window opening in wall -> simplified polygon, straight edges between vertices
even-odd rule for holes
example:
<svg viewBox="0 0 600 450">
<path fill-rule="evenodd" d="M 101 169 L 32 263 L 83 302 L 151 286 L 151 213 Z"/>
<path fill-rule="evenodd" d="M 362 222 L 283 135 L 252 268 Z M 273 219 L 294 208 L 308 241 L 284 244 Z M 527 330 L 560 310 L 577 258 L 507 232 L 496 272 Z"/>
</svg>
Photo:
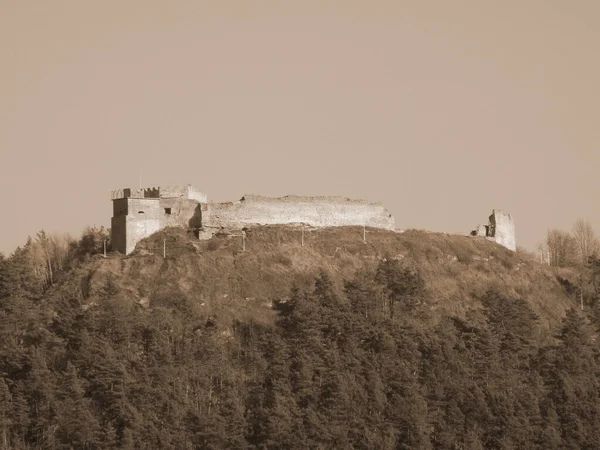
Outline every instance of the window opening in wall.
<svg viewBox="0 0 600 450">
<path fill-rule="evenodd" d="M 138 214 L 145 214 L 145 212 L 143 211 L 138 211 Z"/>
<path fill-rule="evenodd" d="M 170 216 L 171 212 L 171 208 L 164 208 L 164 210 L 165 214 L 169 214 Z"/>
</svg>

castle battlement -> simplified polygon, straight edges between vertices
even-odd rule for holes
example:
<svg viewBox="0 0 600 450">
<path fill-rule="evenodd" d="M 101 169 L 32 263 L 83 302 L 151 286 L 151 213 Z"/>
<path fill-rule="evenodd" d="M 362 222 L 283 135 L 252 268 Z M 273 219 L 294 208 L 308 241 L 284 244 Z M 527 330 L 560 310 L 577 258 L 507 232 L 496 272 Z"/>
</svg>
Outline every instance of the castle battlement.
<svg viewBox="0 0 600 450">
<path fill-rule="evenodd" d="M 191 185 L 173 185 L 169 186 L 154 187 L 142 188 L 124 188 L 111 191 L 111 199 L 115 200 L 127 198 L 135 198 L 139 199 L 146 198 L 152 198 L 156 199 L 163 198 L 182 198 L 194 200 L 204 203 L 207 203 L 207 195 Z"/>
</svg>

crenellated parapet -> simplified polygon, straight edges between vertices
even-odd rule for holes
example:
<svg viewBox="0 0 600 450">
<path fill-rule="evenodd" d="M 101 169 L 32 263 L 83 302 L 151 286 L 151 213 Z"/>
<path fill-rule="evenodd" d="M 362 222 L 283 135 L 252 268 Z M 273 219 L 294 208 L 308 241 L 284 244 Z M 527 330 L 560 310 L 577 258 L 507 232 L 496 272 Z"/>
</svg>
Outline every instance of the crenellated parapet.
<svg viewBox="0 0 600 450">
<path fill-rule="evenodd" d="M 148 188 L 144 188 L 143 191 L 143 197 L 146 198 L 159 198 L 160 196 L 160 187 L 152 187 Z"/>
<path fill-rule="evenodd" d="M 112 200 L 116 200 L 120 199 L 127 198 L 130 196 L 130 189 L 117 189 L 111 191 L 111 198 Z"/>
<path fill-rule="evenodd" d="M 171 186 L 166 186 L 143 188 L 124 188 L 111 191 L 111 199 L 115 200 L 127 198 L 140 199 L 145 198 L 149 199 L 170 198 L 180 198 L 194 200 L 200 203 L 207 203 L 207 195 L 191 185 L 173 185 Z"/>
<path fill-rule="evenodd" d="M 135 198 L 139 199 L 146 198 L 159 198 L 159 188 L 124 188 L 111 191 L 111 199 L 114 200 L 126 198 Z"/>
</svg>

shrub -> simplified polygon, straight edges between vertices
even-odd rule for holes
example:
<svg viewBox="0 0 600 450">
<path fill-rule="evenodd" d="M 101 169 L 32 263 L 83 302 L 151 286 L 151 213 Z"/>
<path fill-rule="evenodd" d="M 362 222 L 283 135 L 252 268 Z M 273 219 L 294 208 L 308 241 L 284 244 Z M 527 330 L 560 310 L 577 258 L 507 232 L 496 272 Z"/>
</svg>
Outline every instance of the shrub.
<svg viewBox="0 0 600 450">
<path fill-rule="evenodd" d="M 220 246 L 220 242 L 214 239 L 212 240 L 210 240 L 207 245 L 207 249 L 210 251 L 214 251 L 218 249 Z"/>
</svg>

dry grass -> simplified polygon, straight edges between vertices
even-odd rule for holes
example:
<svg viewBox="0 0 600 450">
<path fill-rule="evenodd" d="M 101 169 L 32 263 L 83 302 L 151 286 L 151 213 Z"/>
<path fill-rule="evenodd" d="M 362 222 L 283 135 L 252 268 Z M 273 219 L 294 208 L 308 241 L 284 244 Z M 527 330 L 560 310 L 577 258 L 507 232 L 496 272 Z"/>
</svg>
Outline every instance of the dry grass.
<svg viewBox="0 0 600 450">
<path fill-rule="evenodd" d="M 217 237 L 200 242 L 181 229 L 166 229 L 140 242 L 132 255 L 125 257 L 115 255 L 105 260 L 96 261 L 92 266 L 94 285 L 100 285 L 102 277 L 116 276 L 122 290 L 139 299 L 145 298 L 151 306 L 170 306 L 184 298 L 193 306 L 216 316 L 225 324 L 235 317 L 269 322 L 273 319 L 270 302 L 287 296 L 293 284 L 308 289 L 319 270 L 327 270 L 341 294 L 344 280 L 350 279 L 359 268 L 375 267 L 382 258 L 396 258 L 417 269 L 425 279 L 427 294 L 421 307 L 436 318 L 446 314 L 462 316 L 481 305 L 477 299 L 492 287 L 511 298 L 524 297 L 546 326 L 554 325 L 574 303 L 557 279 L 551 267 L 539 265 L 529 254 L 511 251 L 485 239 L 411 230 L 401 233 L 368 228 L 364 243 L 362 226 L 305 230 L 303 247 L 301 228 L 278 226 L 266 226 L 246 230 L 246 250 L 242 251 L 242 236 Z M 163 258 L 163 242 L 168 256 Z"/>
</svg>

